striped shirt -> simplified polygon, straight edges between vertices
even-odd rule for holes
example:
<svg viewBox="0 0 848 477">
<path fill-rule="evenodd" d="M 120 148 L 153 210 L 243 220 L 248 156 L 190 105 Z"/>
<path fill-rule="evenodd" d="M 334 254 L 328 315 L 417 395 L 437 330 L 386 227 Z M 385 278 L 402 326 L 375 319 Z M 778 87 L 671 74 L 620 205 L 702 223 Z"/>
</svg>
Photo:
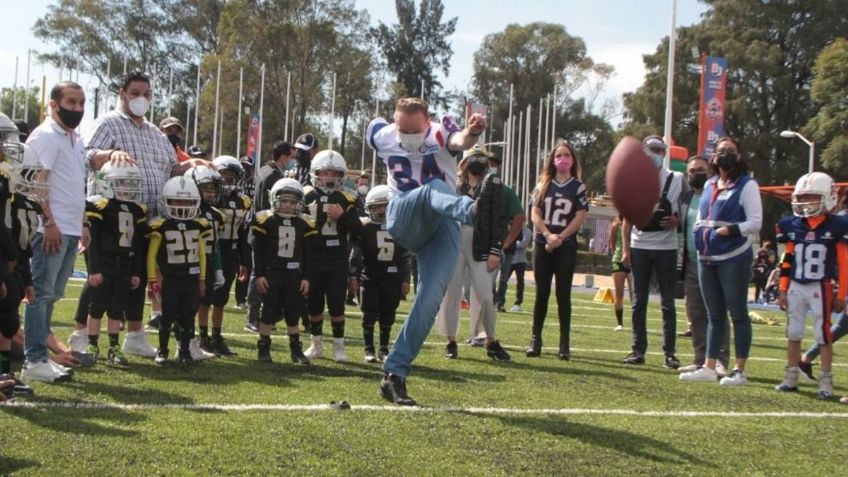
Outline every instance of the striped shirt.
<svg viewBox="0 0 848 477">
<path fill-rule="evenodd" d="M 141 126 L 120 109 L 115 109 L 96 119 L 85 138 L 85 148 L 89 166 L 92 157 L 101 150 L 121 150 L 127 152 L 137 163 L 142 175 L 141 194 L 141 202 L 148 207 L 149 217 L 159 216 L 158 208 L 161 191 L 165 183 L 171 176 L 173 168 L 178 164 L 175 151 L 168 139 L 159 129 L 145 118 Z M 89 174 L 89 191 L 94 193 L 93 182 L 93 174 Z"/>
</svg>

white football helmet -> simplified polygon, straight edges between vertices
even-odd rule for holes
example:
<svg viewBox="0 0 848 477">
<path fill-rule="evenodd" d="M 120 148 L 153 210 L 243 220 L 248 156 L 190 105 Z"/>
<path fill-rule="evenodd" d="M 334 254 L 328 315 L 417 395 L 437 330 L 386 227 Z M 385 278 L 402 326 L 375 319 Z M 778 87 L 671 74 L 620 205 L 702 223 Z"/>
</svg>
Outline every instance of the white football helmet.
<svg viewBox="0 0 848 477">
<path fill-rule="evenodd" d="M 273 212 L 280 217 L 296 217 L 302 213 L 304 206 L 304 196 L 303 187 L 297 179 L 289 178 L 283 178 L 274 183 L 274 184 L 269 192 L 269 196 Z"/>
<path fill-rule="evenodd" d="M 833 211 L 838 203 L 838 192 L 833 180 L 829 175 L 821 172 L 813 172 L 804 175 L 797 181 L 792 196 L 792 208 L 795 215 L 801 217 L 812 217 Z M 804 195 L 816 195 L 820 197 L 816 200 L 812 201 L 802 201 L 800 197 Z"/>
<path fill-rule="evenodd" d="M 242 179 L 244 174 L 244 170 L 238 159 L 232 156 L 227 155 L 223 155 L 213 159 L 213 165 L 215 169 L 221 177 L 222 188 L 225 195 L 229 195 L 236 191 L 239 183 Z M 230 171 L 235 177 L 224 173 Z"/>
<path fill-rule="evenodd" d="M 390 194 L 390 188 L 386 185 L 378 185 L 367 193 L 365 201 L 365 209 L 372 222 L 379 224 L 385 223 L 386 217 L 385 209 L 380 213 L 374 212 L 373 207 L 379 205 L 388 205 Z"/>
<path fill-rule="evenodd" d="M 213 169 L 204 165 L 200 165 L 191 168 L 185 172 L 184 176 L 194 182 L 200 192 L 200 195 L 203 201 L 208 204 L 215 204 L 219 201 L 221 192 L 221 186 L 222 180 L 220 174 Z"/>
<path fill-rule="evenodd" d="M 114 164 L 107 161 L 95 175 L 96 194 L 106 198 L 130 202 L 134 202 L 140 200 L 142 176 L 138 166 L 134 164 Z"/>
<path fill-rule="evenodd" d="M 324 150 L 315 155 L 311 160 L 310 173 L 312 185 L 321 190 L 325 193 L 329 194 L 335 191 L 341 191 L 344 187 L 344 182 L 347 176 L 347 168 L 345 158 L 339 153 L 332 150 Z M 331 179 L 327 179 L 319 178 L 318 173 L 321 171 L 334 171 L 340 173 L 342 177 Z"/>
<path fill-rule="evenodd" d="M 15 163 L 20 163 L 23 159 L 24 150 L 23 145 L 20 141 L 19 131 L 17 127 L 7 115 L 0 113 L 0 144 L 5 154 L 5 160 Z"/>
<path fill-rule="evenodd" d="M 14 168 L 10 178 L 11 188 L 12 191 L 23 195 L 33 201 L 37 202 L 41 202 L 47 198 L 49 189 L 49 184 L 47 181 L 48 170 L 40 160 L 36 152 L 29 145 L 23 145 L 23 159 L 21 164 Z"/>
<path fill-rule="evenodd" d="M 179 220 L 188 220 L 193 219 L 198 216 L 201 199 L 199 191 L 195 183 L 190 179 L 183 176 L 176 176 L 168 180 L 163 187 L 160 199 L 160 206 L 161 210 L 166 217 Z M 186 204 L 178 204 L 174 201 L 186 201 Z"/>
</svg>

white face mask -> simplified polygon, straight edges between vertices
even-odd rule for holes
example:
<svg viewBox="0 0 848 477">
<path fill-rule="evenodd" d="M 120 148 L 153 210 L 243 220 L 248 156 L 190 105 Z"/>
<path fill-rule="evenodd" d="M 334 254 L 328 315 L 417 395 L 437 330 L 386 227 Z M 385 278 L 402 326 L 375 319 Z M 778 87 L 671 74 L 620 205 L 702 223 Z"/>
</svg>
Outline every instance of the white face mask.
<svg viewBox="0 0 848 477">
<path fill-rule="evenodd" d="M 360 185 L 357 187 L 357 191 L 358 191 L 360 195 L 365 195 L 367 194 L 369 189 L 367 185 Z"/>
<path fill-rule="evenodd" d="M 490 167 L 488 171 L 489 174 L 497 174 L 498 172 L 498 168 L 496 167 Z"/>
<path fill-rule="evenodd" d="M 406 151 L 410 153 L 417 153 L 424 144 L 425 134 L 424 132 L 418 133 L 414 133 L 410 134 L 398 132 L 399 138 L 400 147 Z"/>
<path fill-rule="evenodd" d="M 138 117 L 142 117 L 148 112 L 150 104 L 149 100 L 143 96 L 139 96 L 129 101 L 128 104 L 131 113 Z"/>
</svg>

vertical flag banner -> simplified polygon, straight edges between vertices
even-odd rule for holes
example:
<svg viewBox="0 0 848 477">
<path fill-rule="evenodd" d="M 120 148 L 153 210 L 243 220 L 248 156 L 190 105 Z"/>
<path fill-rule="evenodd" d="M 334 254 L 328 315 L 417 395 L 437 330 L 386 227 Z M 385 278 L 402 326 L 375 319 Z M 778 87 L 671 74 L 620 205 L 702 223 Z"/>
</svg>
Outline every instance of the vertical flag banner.
<svg viewBox="0 0 848 477">
<path fill-rule="evenodd" d="M 247 141 L 246 155 L 250 158 L 253 163 L 255 168 L 258 169 L 261 164 L 257 164 L 256 156 L 259 137 L 259 123 L 260 121 L 258 113 L 253 113 L 250 117 Z"/>
<path fill-rule="evenodd" d="M 727 63 L 726 58 L 702 56 L 701 88 L 699 126 L 698 154 L 707 159 L 712 156 L 716 140 L 724 135 L 724 122 L 726 106 Z"/>
</svg>

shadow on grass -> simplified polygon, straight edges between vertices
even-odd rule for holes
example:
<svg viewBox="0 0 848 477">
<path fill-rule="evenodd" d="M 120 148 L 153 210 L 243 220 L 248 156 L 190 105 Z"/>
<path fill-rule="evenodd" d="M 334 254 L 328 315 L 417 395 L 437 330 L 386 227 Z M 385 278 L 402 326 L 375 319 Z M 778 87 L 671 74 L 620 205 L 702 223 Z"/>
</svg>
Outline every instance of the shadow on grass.
<svg viewBox="0 0 848 477">
<path fill-rule="evenodd" d="M 708 462 L 669 443 L 640 434 L 633 433 L 625 430 L 614 429 L 571 421 L 564 417 L 557 416 L 532 417 L 528 416 L 493 415 L 493 417 L 508 425 L 536 432 L 546 433 L 554 436 L 573 439 L 581 441 L 592 446 L 603 447 L 630 456 L 649 460 L 660 463 L 686 465 L 692 464 L 702 466 L 715 467 L 715 464 Z"/>
<path fill-rule="evenodd" d="M 23 459 L 18 459 L 0 455 L 0 473 L 3 475 L 11 475 L 17 471 L 21 471 L 33 467 L 39 466 L 39 463 L 35 461 Z"/>
<path fill-rule="evenodd" d="M 2 407 L 0 410 L 12 416 L 27 420 L 31 424 L 53 431 L 76 435 L 101 436 L 124 438 L 136 437 L 140 433 L 131 429 L 138 423 L 148 418 L 142 414 L 116 408 L 100 409 L 72 408 L 48 408 Z M 98 420 L 112 421 L 113 425 L 103 425 Z"/>
<path fill-rule="evenodd" d="M 621 373 L 616 373 L 600 371 L 593 369 L 578 368 L 570 365 L 568 361 L 556 361 L 563 366 L 550 366 L 531 364 L 529 362 L 517 361 L 512 361 L 504 363 L 496 363 L 491 360 L 485 360 L 473 358 L 463 358 L 467 361 L 472 361 L 483 364 L 490 364 L 500 369 L 502 366 L 504 370 L 520 370 L 550 373 L 574 376 L 603 377 L 617 380 L 636 381 L 636 379 Z M 577 359 L 571 358 L 576 361 Z"/>
<path fill-rule="evenodd" d="M 656 363 L 648 363 L 641 365 L 626 365 L 619 359 L 612 359 L 594 358 L 582 356 L 573 357 L 572 358 L 573 361 L 590 363 L 593 365 L 607 368 L 616 369 L 620 371 L 629 372 L 635 371 L 645 373 L 653 373 L 676 377 L 677 373 L 672 370 L 663 367 L 658 356 Z"/>
</svg>

